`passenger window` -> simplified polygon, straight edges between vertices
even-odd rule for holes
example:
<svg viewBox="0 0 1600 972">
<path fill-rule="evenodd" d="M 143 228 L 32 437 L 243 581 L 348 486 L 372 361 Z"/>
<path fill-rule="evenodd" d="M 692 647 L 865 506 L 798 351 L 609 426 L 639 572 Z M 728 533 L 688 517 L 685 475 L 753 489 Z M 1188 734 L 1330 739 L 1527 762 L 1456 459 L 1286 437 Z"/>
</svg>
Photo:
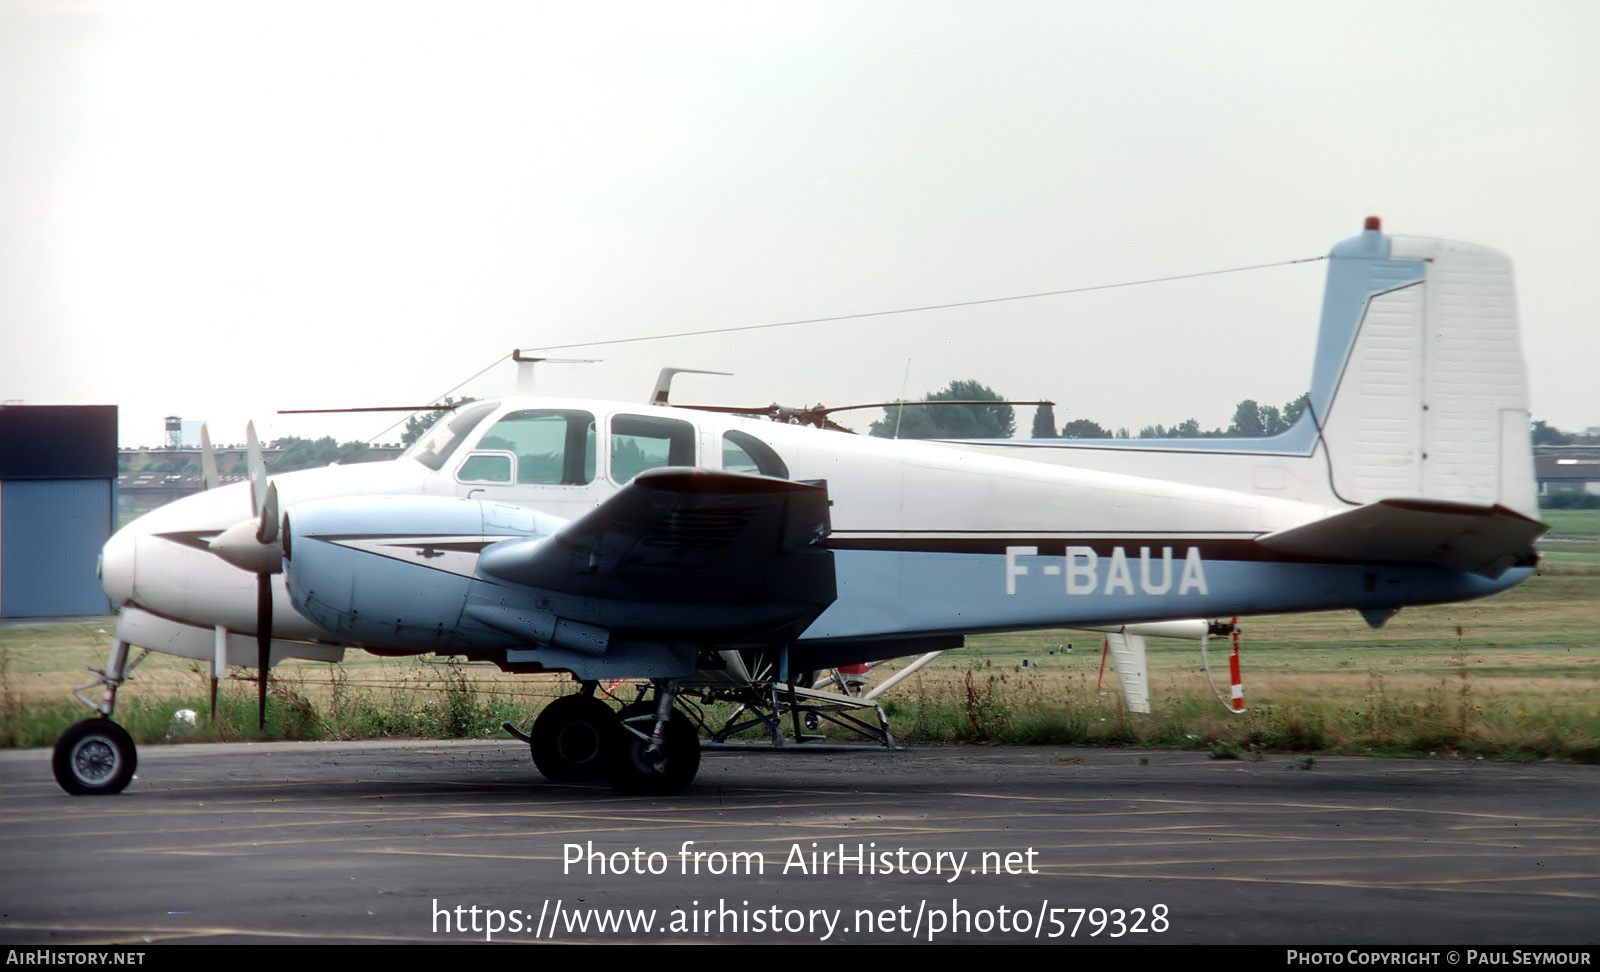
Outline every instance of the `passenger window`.
<svg viewBox="0 0 1600 972">
<path fill-rule="evenodd" d="M 723 470 L 731 472 L 756 474 L 785 479 L 789 478 L 789 472 L 781 457 L 768 445 L 750 434 L 735 430 L 731 430 L 723 435 Z"/>
<path fill-rule="evenodd" d="M 584 485 L 592 481 L 595 464 L 595 420 L 591 413 L 574 410 L 528 410 L 510 414 L 498 421 L 480 441 L 458 475 L 462 480 L 514 482 L 523 485 Z M 511 464 L 511 470 L 493 464 L 496 460 Z M 490 479 L 490 475 L 504 475 L 503 479 Z"/>
<path fill-rule="evenodd" d="M 685 467 L 694 466 L 695 456 L 694 446 L 695 428 L 690 422 L 674 419 L 619 414 L 613 418 L 611 441 L 611 476 L 619 484 L 628 482 L 644 470 L 668 466 Z"/>
</svg>

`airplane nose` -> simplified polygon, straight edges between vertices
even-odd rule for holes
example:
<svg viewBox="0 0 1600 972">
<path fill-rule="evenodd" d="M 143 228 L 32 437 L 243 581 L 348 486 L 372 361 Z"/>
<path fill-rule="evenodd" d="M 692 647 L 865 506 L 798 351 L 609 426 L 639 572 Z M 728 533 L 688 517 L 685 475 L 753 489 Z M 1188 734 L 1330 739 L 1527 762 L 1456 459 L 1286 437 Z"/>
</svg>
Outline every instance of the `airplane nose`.
<svg viewBox="0 0 1600 972">
<path fill-rule="evenodd" d="M 113 535 L 102 549 L 97 566 L 97 572 L 102 587 L 116 608 L 133 600 L 135 564 L 135 539 L 129 531 L 123 530 Z"/>
</svg>

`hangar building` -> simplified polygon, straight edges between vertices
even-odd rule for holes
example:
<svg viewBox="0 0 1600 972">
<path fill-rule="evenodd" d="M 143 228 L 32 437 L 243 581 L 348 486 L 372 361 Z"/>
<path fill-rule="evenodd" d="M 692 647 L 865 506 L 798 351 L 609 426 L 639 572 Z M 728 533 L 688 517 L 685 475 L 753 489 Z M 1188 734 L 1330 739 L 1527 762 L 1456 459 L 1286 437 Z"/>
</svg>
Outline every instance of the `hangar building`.
<svg viewBox="0 0 1600 972">
<path fill-rule="evenodd" d="M 0 618 L 104 614 L 112 609 L 95 576 L 99 552 L 115 527 L 117 460 L 117 406 L 42 406 L 0 405 Z"/>
</svg>

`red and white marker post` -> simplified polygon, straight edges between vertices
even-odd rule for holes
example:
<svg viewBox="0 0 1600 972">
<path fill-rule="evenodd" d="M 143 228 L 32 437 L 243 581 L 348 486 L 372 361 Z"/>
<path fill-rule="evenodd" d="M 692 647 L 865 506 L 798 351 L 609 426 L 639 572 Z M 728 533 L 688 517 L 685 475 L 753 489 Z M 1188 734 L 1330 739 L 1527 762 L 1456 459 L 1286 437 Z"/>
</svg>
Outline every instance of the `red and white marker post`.
<svg viewBox="0 0 1600 972">
<path fill-rule="evenodd" d="M 1230 661 L 1231 685 L 1231 702 L 1233 711 L 1238 712 L 1244 711 L 1244 707 L 1240 657 L 1240 644 L 1238 623 L 1239 619 L 1236 615 L 1233 619 L 1232 644 L 1232 651 Z"/>
</svg>

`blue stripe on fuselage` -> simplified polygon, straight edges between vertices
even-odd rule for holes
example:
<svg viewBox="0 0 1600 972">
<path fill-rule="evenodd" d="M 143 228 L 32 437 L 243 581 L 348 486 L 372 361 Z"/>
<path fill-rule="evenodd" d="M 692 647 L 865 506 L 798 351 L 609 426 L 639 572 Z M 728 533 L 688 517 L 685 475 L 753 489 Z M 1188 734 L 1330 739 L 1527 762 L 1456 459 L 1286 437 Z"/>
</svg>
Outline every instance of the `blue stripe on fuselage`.
<svg viewBox="0 0 1600 972">
<path fill-rule="evenodd" d="M 834 555 L 839 597 L 805 632 L 802 641 L 1155 621 L 1198 617 L 1339 609 L 1386 608 L 1478 598 L 1512 587 L 1532 574 L 1533 567 L 1514 568 L 1496 579 L 1435 567 L 1202 559 L 1203 583 L 1179 586 L 1186 548 L 1174 543 L 1171 585 L 1165 594 L 1148 593 L 1146 587 L 1160 587 L 1163 580 L 1160 545 L 1142 567 L 1138 549 L 1125 549 L 1126 584 L 1112 557 L 1099 557 L 1089 580 L 1086 557 L 1077 562 L 1076 584 L 1091 592 L 1068 594 L 1069 567 L 1062 545 L 1014 558 L 1013 567 L 1027 566 L 1027 573 L 1012 576 L 1014 593 L 1008 594 L 1006 555 L 888 550 L 837 550 Z"/>
</svg>

